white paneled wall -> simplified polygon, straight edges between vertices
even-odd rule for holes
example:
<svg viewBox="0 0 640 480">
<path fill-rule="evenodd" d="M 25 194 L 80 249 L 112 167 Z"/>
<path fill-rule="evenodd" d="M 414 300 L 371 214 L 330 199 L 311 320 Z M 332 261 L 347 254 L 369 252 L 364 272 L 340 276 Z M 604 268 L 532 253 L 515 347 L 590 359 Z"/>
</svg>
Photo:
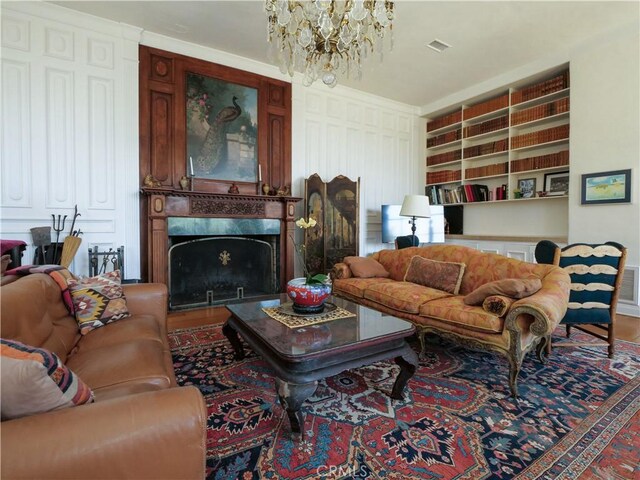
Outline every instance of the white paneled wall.
<svg viewBox="0 0 640 480">
<path fill-rule="evenodd" d="M 71 268 L 77 274 L 88 275 L 88 248 L 97 245 L 104 249 L 127 245 L 125 260 L 126 277 L 139 278 L 138 153 L 138 68 L 137 64 L 140 30 L 97 19 L 48 4 L 26 3 L 2 4 L 2 86 L 1 231 L 1 239 L 25 240 L 29 246 L 23 257 L 23 263 L 32 263 L 33 251 L 30 227 L 52 226 L 52 215 L 67 215 L 67 220 L 60 241 L 69 233 L 75 204 L 81 214 L 74 228 L 81 229 L 83 242 Z"/>
<path fill-rule="evenodd" d="M 417 110 L 412 107 L 338 86 L 334 89 L 330 89 L 319 82 L 311 87 L 305 87 L 295 81 L 293 85 L 292 160 L 293 194 L 304 198 L 304 179 L 316 172 L 326 181 L 343 174 L 353 180 L 360 178 L 360 254 L 364 255 L 389 246 L 381 244 L 380 225 L 380 210 L 382 204 L 399 204 L 407 193 L 422 193 L 424 189 L 424 168 L 420 159 L 423 141 L 424 121 L 417 114 Z M 302 201 L 298 208 L 298 214 L 303 215 Z"/>
</svg>

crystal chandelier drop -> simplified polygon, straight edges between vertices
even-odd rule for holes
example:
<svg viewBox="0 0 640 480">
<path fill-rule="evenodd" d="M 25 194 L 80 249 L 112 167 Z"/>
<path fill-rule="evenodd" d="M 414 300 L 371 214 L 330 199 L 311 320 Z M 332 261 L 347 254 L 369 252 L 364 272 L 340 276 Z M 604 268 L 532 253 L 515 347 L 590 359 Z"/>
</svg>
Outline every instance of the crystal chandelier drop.
<svg viewBox="0 0 640 480">
<path fill-rule="evenodd" d="M 331 88 L 337 84 L 338 74 L 349 76 L 354 73 L 361 78 L 361 61 L 374 51 L 382 57 L 383 41 L 388 31 L 392 41 L 392 21 L 394 17 L 394 5 L 392 1 L 382 0 L 316 0 L 310 1 L 266 0 L 265 8 L 268 15 L 268 36 L 271 60 L 278 63 L 282 72 L 292 76 L 297 71 L 304 73 L 304 84 L 309 87 L 318 77 Z"/>
</svg>

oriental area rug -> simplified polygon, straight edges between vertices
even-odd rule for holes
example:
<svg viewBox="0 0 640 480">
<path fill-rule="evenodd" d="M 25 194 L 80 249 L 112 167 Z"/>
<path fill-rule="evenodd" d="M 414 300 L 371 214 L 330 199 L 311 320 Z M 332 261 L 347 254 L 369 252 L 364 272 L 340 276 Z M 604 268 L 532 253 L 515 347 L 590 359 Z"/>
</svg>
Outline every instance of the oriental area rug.
<svg viewBox="0 0 640 480">
<path fill-rule="evenodd" d="M 393 362 L 382 362 L 345 372 L 320 382 L 314 395 L 303 405 L 305 440 L 291 436 L 287 414 L 277 400 L 272 370 L 257 356 L 251 352 L 243 361 L 237 361 L 219 325 L 177 331 L 169 335 L 178 384 L 198 386 L 208 405 L 207 445 L 207 478 L 223 480 L 278 479 L 579 479 L 640 479 L 640 346 L 619 340 L 614 360 L 607 359 L 605 347 L 556 348 L 544 366 L 531 354 L 526 357 L 519 378 L 519 399 L 515 400 L 509 395 L 507 361 L 502 356 L 468 350 L 432 336 L 427 357 L 407 384 L 404 400 L 393 400 L 388 396 L 399 369 Z M 593 338 L 576 332 L 571 337 L 584 341 Z"/>
</svg>

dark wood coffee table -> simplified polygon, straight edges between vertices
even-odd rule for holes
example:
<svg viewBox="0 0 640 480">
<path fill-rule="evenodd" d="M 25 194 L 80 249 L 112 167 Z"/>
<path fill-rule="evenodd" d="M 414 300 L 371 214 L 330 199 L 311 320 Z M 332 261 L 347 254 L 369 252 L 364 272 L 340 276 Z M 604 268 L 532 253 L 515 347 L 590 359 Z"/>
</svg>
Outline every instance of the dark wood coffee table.
<svg viewBox="0 0 640 480">
<path fill-rule="evenodd" d="M 244 350 L 238 335 L 242 337 L 250 347 L 274 369 L 277 394 L 288 415 L 292 431 L 304 435 L 303 429 L 304 423 L 301 406 L 316 390 L 318 380 L 335 375 L 346 370 L 393 358 L 400 367 L 400 372 L 394 383 L 390 396 L 394 399 L 402 399 L 404 387 L 418 366 L 418 356 L 404 339 L 415 332 L 415 328 L 411 323 L 337 297 L 331 298 L 330 302 L 351 312 L 356 313 L 354 317 L 340 319 L 305 327 L 290 328 L 271 318 L 262 311 L 262 307 L 273 307 L 290 302 L 285 293 L 266 300 L 239 303 L 227 306 L 232 315 L 224 325 L 223 332 L 233 346 L 236 359 L 244 359 Z"/>
</svg>

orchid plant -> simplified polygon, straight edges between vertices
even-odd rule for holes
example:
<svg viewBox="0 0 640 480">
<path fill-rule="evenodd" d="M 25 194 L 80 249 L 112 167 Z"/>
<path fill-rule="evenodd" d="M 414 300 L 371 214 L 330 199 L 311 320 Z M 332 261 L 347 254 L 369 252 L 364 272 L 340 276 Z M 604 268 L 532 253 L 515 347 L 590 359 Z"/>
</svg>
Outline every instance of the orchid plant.
<svg viewBox="0 0 640 480">
<path fill-rule="evenodd" d="M 326 274 L 318 273 L 320 274 L 311 275 L 307 267 L 306 260 L 306 246 L 303 244 L 298 244 L 293 237 L 290 237 L 294 243 L 295 249 L 301 261 L 307 285 L 322 284 L 327 283 L 329 278 Z M 315 227 L 318 222 L 310 216 L 307 221 L 303 216 L 295 222 L 296 226 L 304 230 Z"/>
</svg>

